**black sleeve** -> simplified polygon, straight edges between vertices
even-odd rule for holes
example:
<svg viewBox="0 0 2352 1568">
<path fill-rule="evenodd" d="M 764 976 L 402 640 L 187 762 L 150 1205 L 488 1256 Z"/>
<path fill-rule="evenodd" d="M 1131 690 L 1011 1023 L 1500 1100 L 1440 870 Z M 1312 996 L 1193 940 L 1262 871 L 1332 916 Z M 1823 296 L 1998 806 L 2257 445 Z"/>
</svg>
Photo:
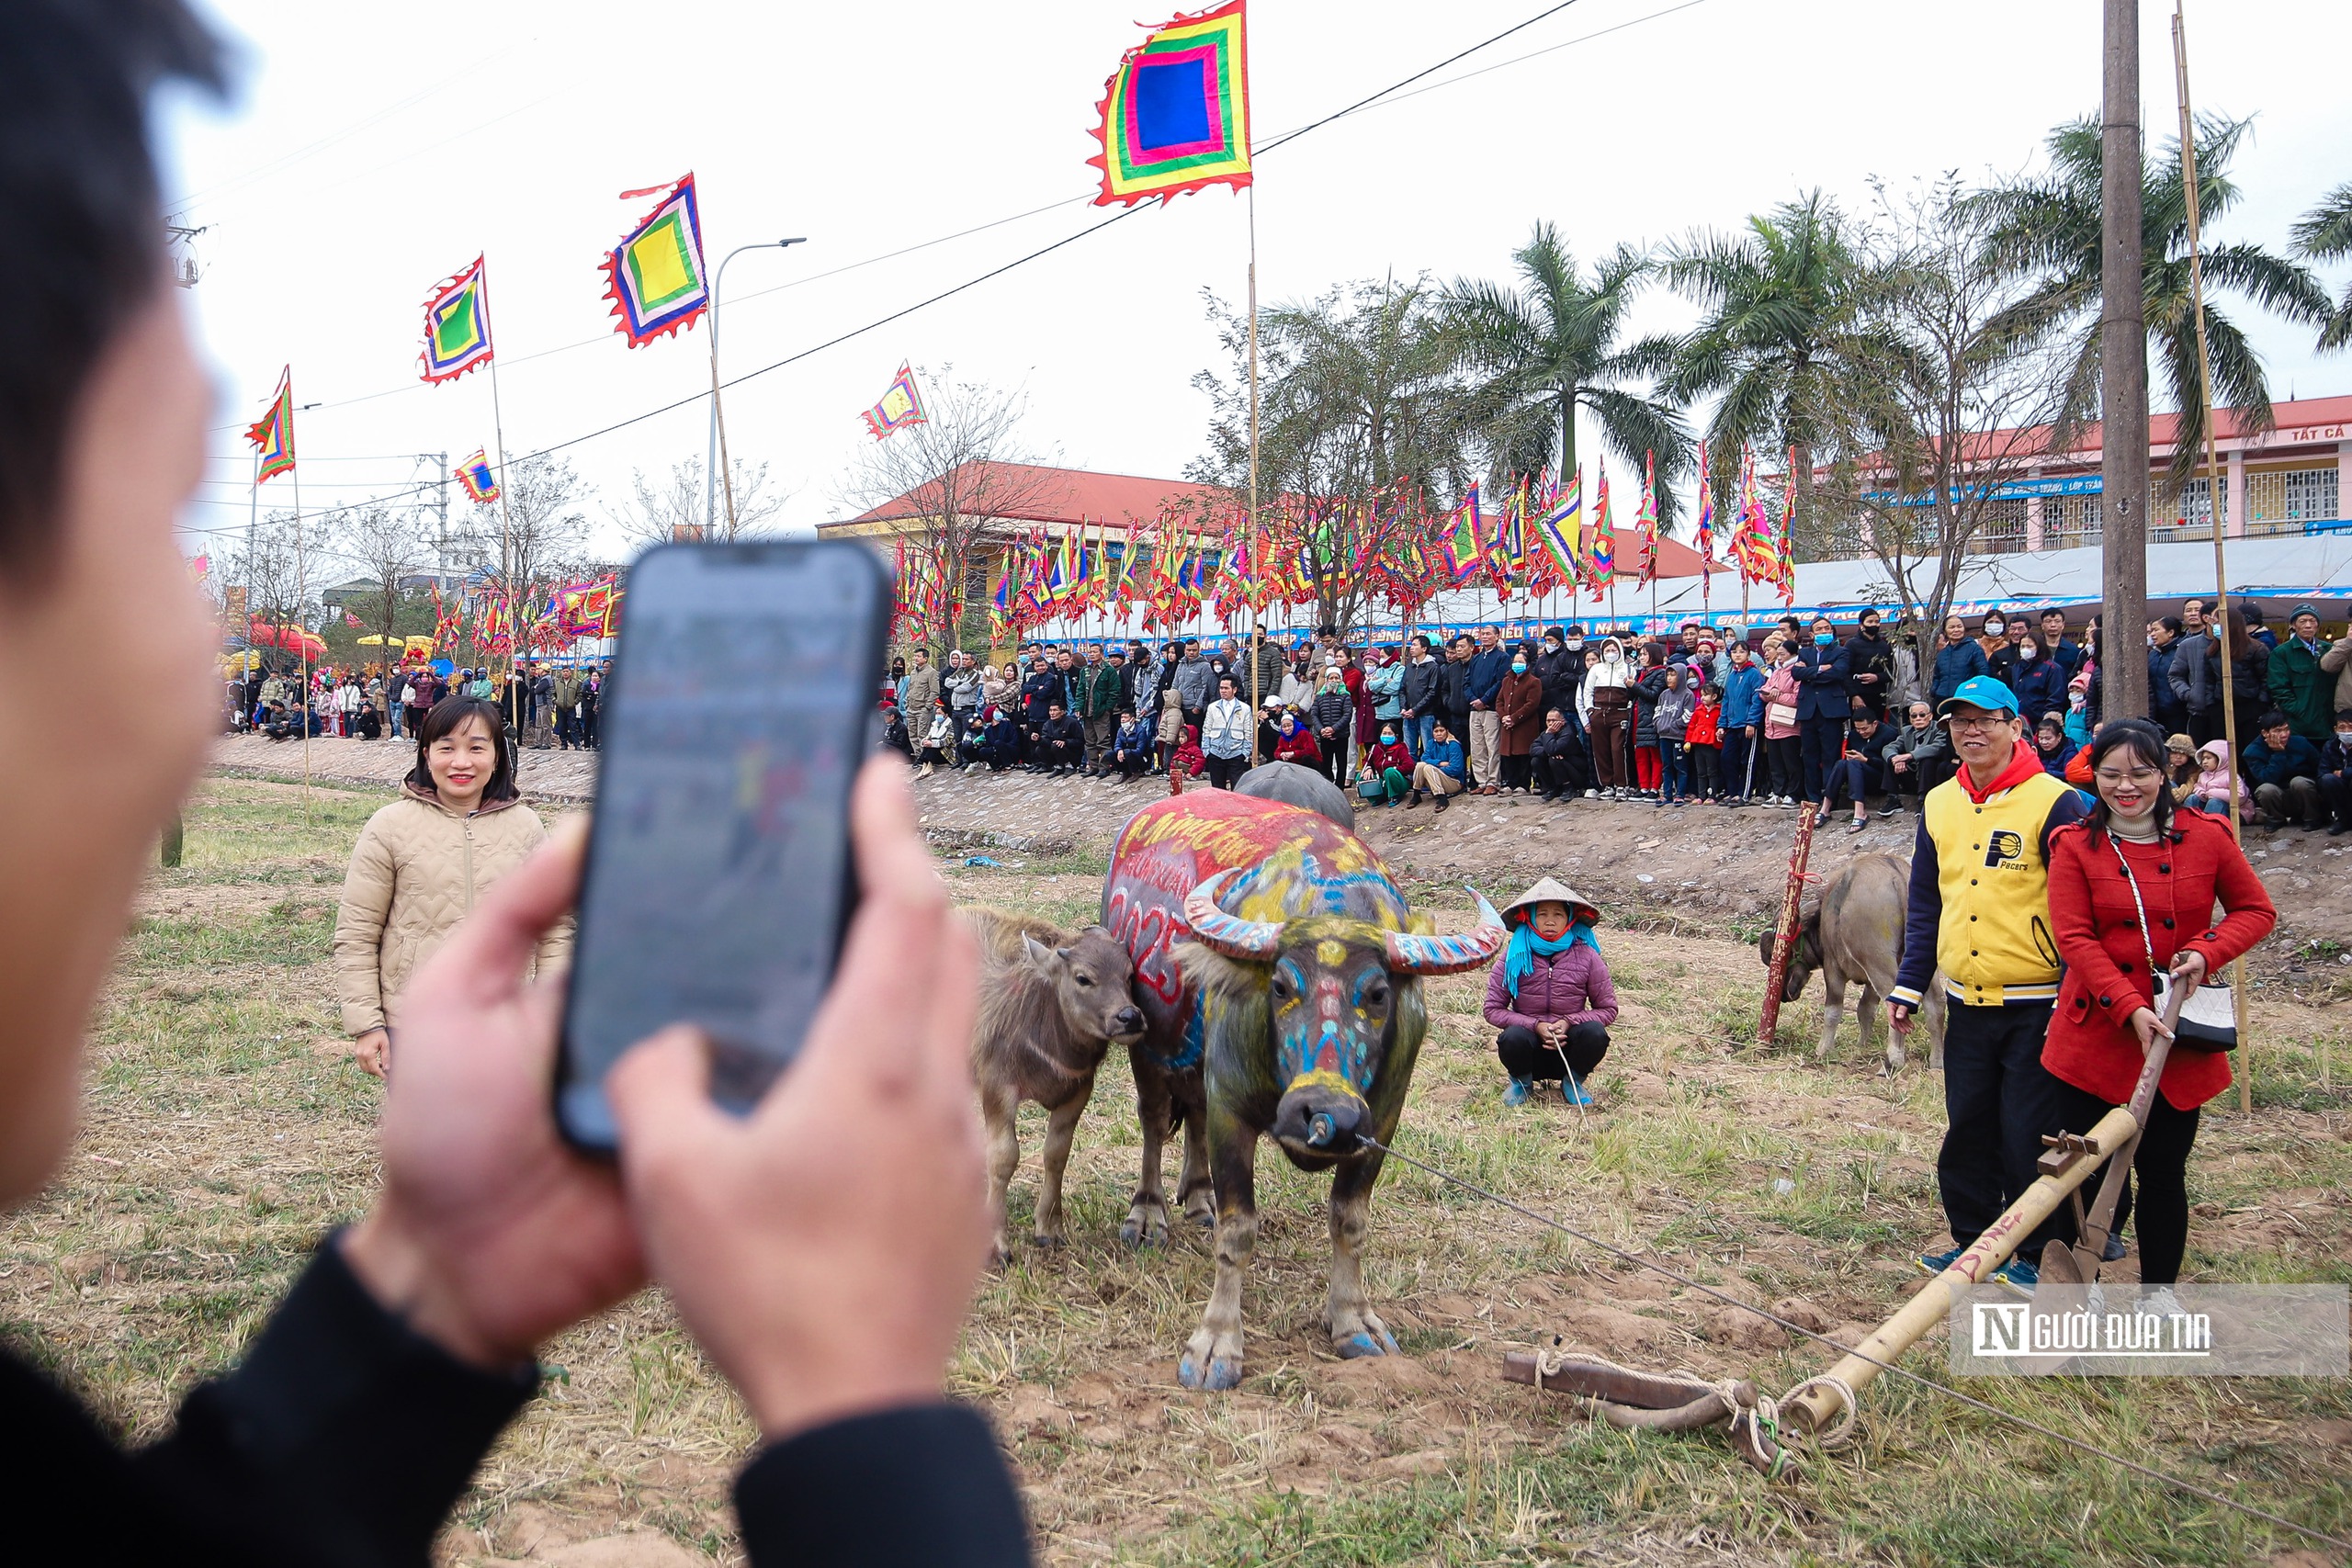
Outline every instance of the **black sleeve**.
<svg viewBox="0 0 2352 1568">
<path fill-rule="evenodd" d="M 190 1393 L 172 1435 L 132 1457 L 132 1469 L 166 1515 L 186 1520 L 190 1535 L 234 1540 L 275 1538 L 302 1562 L 365 1568 L 424 1568 L 434 1539 L 496 1436 L 537 1389 L 536 1367 L 500 1376 L 470 1368 L 413 1332 L 367 1293 L 329 1240 L 235 1371 Z M 266 1548 L 248 1561 L 270 1561 Z"/>
<path fill-rule="evenodd" d="M 986 1419 L 966 1407 L 941 1403 L 855 1417 L 815 1429 L 765 1450 L 738 1477 L 734 1494 L 743 1542 L 753 1568 L 858 1563 L 863 1568 L 1018 1568 L 1031 1561 L 1027 1525 L 1010 1473 Z"/>
</svg>

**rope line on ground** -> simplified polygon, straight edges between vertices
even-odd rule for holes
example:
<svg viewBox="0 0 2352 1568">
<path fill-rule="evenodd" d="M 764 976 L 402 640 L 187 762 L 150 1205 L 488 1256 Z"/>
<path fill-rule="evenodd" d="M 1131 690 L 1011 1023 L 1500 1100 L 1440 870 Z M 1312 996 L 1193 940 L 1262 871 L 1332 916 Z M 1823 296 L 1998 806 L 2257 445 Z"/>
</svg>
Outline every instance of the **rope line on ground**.
<svg viewBox="0 0 2352 1568">
<path fill-rule="evenodd" d="M 2351 1541 L 2137 1461 L 1843 1344 L 1827 1336 L 1682 1274 L 1660 1262 L 1590 1235 L 1527 1206 L 1360 1134 L 1360 1144 L 1609 1254 L 1779 1325 L 1788 1331 L 1859 1358 L 1890 1373 L 2171 1488 L 2342 1550 L 2352 1550 Z M 1842 1417 L 1818 1445 L 1826 1449 L 1843 1446 L 1851 1439 L 1860 1416 L 1856 1392 L 1840 1381 L 1824 1376 L 1808 1379 L 1773 1403 L 1784 1406 L 1815 1383 L 1832 1386 L 1846 1405 Z"/>
</svg>

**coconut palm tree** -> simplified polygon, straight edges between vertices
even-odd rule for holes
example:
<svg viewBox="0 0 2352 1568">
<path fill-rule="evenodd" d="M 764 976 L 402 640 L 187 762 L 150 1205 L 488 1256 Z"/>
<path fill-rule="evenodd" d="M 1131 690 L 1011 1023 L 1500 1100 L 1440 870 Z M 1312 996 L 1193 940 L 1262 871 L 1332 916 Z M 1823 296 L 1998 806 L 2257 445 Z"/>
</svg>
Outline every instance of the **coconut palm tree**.
<svg viewBox="0 0 2352 1568">
<path fill-rule="evenodd" d="M 2309 258 L 2332 259 L 2352 254 L 2352 183 L 2337 186 L 2291 229 L 2291 238 L 2297 253 Z M 2342 300 L 2335 306 L 2324 324 L 2317 346 L 2323 350 L 2340 348 L 2352 342 L 2352 284 L 2348 284 Z"/>
<path fill-rule="evenodd" d="M 1504 474 L 1530 474 L 1550 464 L 1556 439 L 1563 476 L 1577 467 L 1576 412 L 1579 406 L 1593 413 L 1606 446 L 1636 470 L 1654 453 L 1660 481 L 1671 480 L 1690 466 L 1690 437 L 1675 406 L 1646 389 L 1672 366 L 1673 340 L 1655 337 L 1626 344 L 1620 341 L 1632 303 L 1653 268 L 1647 256 L 1625 244 L 1600 259 L 1588 281 L 1553 224 L 1539 220 L 1527 244 L 1513 253 L 1520 286 L 1459 279 L 1444 293 L 1443 317 L 1471 377 L 1472 417 L 1496 468 Z M 1672 523 L 1674 492 L 1663 482 L 1657 497 L 1661 525 Z"/>
<path fill-rule="evenodd" d="M 1799 528 L 1810 528 L 1815 462 L 1847 421 L 1841 412 L 1858 403 L 1848 392 L 1875 355 L 1888 350 L 1867 320 L 1868 276 L 1847 236 L 1837 207 L 1816 190 L 1748 220 L 1745 230 L 1729 236 L 1702 232 L 1665 253 L 1663 276 L 1705 312 L 1702 323 L 1679 344 L 1665 389 L 1683 400 L 1717 396 L 1707 434 L 1720 483 L 1736 471 L 1743 446 L 1794 451 Z"/>
<path fill-rule="evenodd" d="M 2028 292 L 2004 313 L 1999 330 L 2021 342 L 2071 340 L 2071 362 L 2057 434 L 2060 440 L 2096 413 L 2099 383 L 2102 145 L 2098 120 L 2086 117 L 2054 129 L 2047 140 L 2052 166 L 2045 175 L 1988 189 L 1975 197 L 1995 218 L 1986 242 L 1988 255 L 2011 275 L 2031 282 Z M 2192 473 L 2204 434 L 2188 240 L 2188 207 L 2177 138 L 2142 175 L 2143 296 L 2151 355 L 2180 414 L 2169 474 L 2183 481 Z M 2199 259 L 2208 292 L 2205 317 L 2215 400 L 2239 411 L 2240 429 L 2267 430 L 2273 421 L 2265 367 L 2242 329 L 2212 303 L 2211 290 L 2227 290 L 2290 321 L 2322 324 L 2331 316 L 2331 303 L 2308 268 L 2252 244 L 2214 245 L 2208 242 Z M 2238 203 L 2241 192 L 2227 176 L 2228 164 L 2252 121 L 2201 117 L 2197 132 L 2199 216 L 2206 230 Z"/>
</svg>

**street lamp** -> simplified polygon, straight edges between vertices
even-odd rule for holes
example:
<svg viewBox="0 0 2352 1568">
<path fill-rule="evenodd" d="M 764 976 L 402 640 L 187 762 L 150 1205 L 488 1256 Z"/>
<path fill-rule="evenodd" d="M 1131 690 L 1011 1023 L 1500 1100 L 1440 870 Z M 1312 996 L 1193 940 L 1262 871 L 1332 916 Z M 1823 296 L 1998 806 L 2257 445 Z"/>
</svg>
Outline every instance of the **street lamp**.
<svg viewBox="0 0 2352 1568">
<path fill-rule="evenodd" d="M 716 523 L 716 499 L 719 475 L 727 465 L 718 367 L 718 325 L 720 293 L 727 264 L 747 250 L 766 248 L 781 249 L 805 242 L 805 237 L 791 237 L 774 242 L 755 243 L 737 247 L 723 258 L 715 275 L 709 309 L 709 338 L 712 386 L 712 404 L 707 465 L 705 538 L 711 537 Z M 727 476 L 727 503 L 729 539 L 735 533 L 735 512 L 730 474 Z"/>
</svg>

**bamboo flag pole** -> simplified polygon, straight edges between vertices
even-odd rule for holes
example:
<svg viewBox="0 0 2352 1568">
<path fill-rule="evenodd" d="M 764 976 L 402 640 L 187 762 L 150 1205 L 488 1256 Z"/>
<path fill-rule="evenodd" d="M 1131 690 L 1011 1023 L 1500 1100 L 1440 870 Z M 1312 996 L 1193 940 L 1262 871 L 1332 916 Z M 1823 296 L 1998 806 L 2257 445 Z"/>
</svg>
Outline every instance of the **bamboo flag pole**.
<svg viewBox="0 0 2352 1568">
<path fill-rule="evenodd" d="M 505 631 L 509 645 L 507 662 L 508 724 L 520 736 L 520 701 L 515 674 L 514 650 L 518 637 L 517 611 L 513 583 L 514 558 L 509 495 L 514 478 L 508 462 L 503 434 L 503 411 L 500 396 L 497 361 L 494 353 L 490 356 L 489 368 L 492 392 L 494 437 L 499 450 L 500 481 L 498 492 L 502 526 L 502 558 L 501 590 L 506 603 Z M 481 287 L 486 295 L 486 261 Z"/>
<path fill-rule="evenodd" d="M 2172 26 L 2180 126 L 2179 140 L 2187 207 L 2192 299 L 2197 338 L 2199 394 L 2202 402 L 2207 452 L 2208 513 L 2215 559 L 2222 702 L 2230 774 L 2229 813 L 2233 837 L 2243 839 L 2238 778 L 2241 764 L 2233 692 L 2233 675 L 2230 633 L 2232 615 L 2223 533 L 2223 479 L 2219 463 L 2206 315 L 2203 303 L 2200 250 L 2200 208 L 2182 0 L 2177 0 Z M 2247 1029 L 2245 965 L 2242 955 L 2231 964 L 2232 989 L 2239 1041 L 2237 1084 L 2239 1110 L 2251 1112 L 2251 1039 Z"/>
<path fill-rule="evenodd" d="M 1254 175 L 1247 193 L 1249 245 L 1248 301 L 1249 420 L 1250 423 L 1248 538 L 1250 570 L 1260 570 L 1259 524 L 1260 448 L 1259 321 L 1254 205 L 1255 186 Z M 1263 703 L 1256 646 L 1258 617 L 1253 600 L 1250 605 L 1249 622 L 1250 636 L 1243 646 L 1249 661 L 1251 721 L 1251 756 L 1253 766 L 1263 760 L 1258 754 L 1258 721 Z"/>
</svg>

